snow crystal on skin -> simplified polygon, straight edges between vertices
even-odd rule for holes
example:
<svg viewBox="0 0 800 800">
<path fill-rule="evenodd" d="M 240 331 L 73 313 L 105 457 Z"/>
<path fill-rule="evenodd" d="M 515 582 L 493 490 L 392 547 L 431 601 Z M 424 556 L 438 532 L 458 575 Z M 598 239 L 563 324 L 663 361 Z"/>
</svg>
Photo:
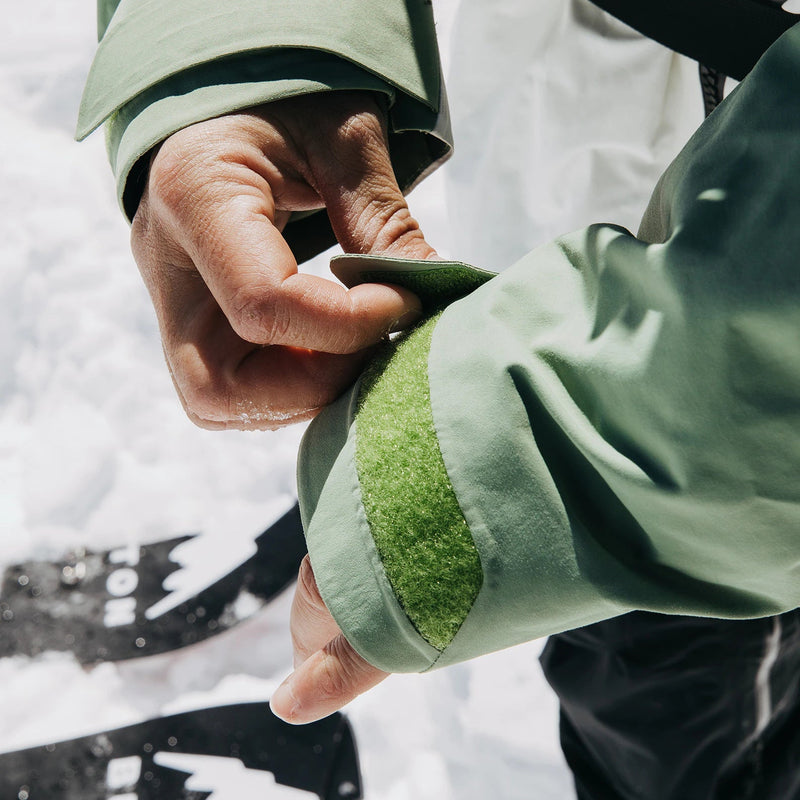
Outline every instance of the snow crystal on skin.
<svg viewBox="0 0 800 800">
<path fill-rule="evenodd" d="M 245 430 L 259 429 L 261 427 L 266 427 L 272 424 L 291 422 L 293 420 L 304 420 L 313 412 L 317 411 L 317 408 L 307 408 L 290 412 L 283 412 L 264 410 L 263 411 L 253 410 L 238 413 L 235 417 L 236 421 L 240 423 Z"/>
</svg>

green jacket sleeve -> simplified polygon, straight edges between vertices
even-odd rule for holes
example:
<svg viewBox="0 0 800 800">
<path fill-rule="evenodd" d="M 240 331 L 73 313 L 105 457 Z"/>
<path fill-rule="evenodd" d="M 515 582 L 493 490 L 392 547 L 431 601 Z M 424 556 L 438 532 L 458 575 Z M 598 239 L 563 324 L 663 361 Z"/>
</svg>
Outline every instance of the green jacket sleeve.
<svg viewBox="0 0 800 800">
<path fill-rule="evenodd" d="M 80 110 L 77 135 L 82 139 L 106 120 L 108 151 L 122 207 L 131 218 L 141 189 L 142 159 L 154 146 L 179 129 L 205 119 L 282 98 L 305 93 L 342 89 L 375 91 L 385 96 L 390 118 L 390 148 L 399 183 L 406 191 L 451 153 L 451 135 L 441 79 L 431 4 L 422 0 L 244 0 L 98 0 L 99 45 L 87 80 Z"/>
<path fill-rule="evenodd" d="M 800 168 L 800 27 L 793 28 L 776 43 L 724 104 L 705 122 L 661 179 L 637 237 L 618 227 L 597 224 L 542 247 L 389 346 L 355 388 L 311 423 L 299 460 L 299 488 L 311 559 L 323 598 L 348 639 L 368 661 L 388 671 L 421 671 L 634 610 L 732 618 L 770 615 L 800 606 L 800 195 L 796 189 Z"/>
</svg>

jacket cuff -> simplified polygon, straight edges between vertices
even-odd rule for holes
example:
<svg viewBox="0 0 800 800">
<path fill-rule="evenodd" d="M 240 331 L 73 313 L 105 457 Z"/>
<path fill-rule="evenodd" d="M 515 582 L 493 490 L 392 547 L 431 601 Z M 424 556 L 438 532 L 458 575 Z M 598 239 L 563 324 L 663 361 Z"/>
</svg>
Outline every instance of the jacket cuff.
<svg viewBox="0 0 800 800">
<path fill-rule="evenodd" d="M 107 148 L 117 183 L 119 201 L 129 220 L 135 212 L 147 167 L 145 157 L 153 147 L 177 130 L 202 120 L 295 95 L 340 89 L 375 91 L 385 95 L 389 109 L 390 151 L 399 184 L 406 191 L 449 156 L 452 147 L 430 5 L 421 1 L 375 3 L 366 14 L 362 4 L 352 0 L 332 6 L 324 0 L 300 0 L 265 11 L 264 4 L 253 0 L 224 4 L 183 0 L 122 1 L 105 30 L 87 80 L 79 116 L 77 135 L 81 140 L 107 119 Z"/>
<path fill-rule="evenodd" d="M 361 487 L 356 470 L 356 443 L 355 418 L 359 390 L 357 386 L 325 410 L 324 425 L 310 425 L 303 440 L 298 473 L 300 505 L 310 557 L 321 596 L 350 643 L 368 662 L 386 671 L 405 672 L 421 672 L 430 667 L 439 656 L 439 651 L 424 639 L 415 628 L 397 598 L 388 577 L 364 512 Z"/>
<path fill-rule="evenodd" d="M 301 446 L 298 469 L 298 490 L 310 557 L 323 599 L 350 643 L 368 662 L 389 672 L 421 671 L 450 664 L 537 637 L 620 613 L 628 608 L 609 599 L 590 582 L 580 581 L 581 570 L 571 549 L 568 518 L 534 438 L 523 434 L 528 424 L 516 385 L 504 375 L 510 340 L 486 321 L 483 305 L 507 281 L 505 275 L 481 288 L 494 274 L 456 262 L 418 262 L 412 271 L 399 260 L 351 256 L 334 258 L 331 269 L 348 284 L 363 280 L 380 280 L 414 288 L 431 314 L 425 322 L 386 345 L 351 391 L 312 421 Z M 474 289 L 472 296 L 441 311 L 441 306 Z M 534 539 L 541 551 L 531 559 Z M 360 261 L 357 281 L 351 280 Z"/>
<path fill-rule="evenodd" d="M 357 385 L 309 427 L 301 448 L 298 471 L 299 496 L 311 560 L 323 599 L 354 648 L 371 663 L 389 671 L 420 671 L 433 667 L 454 638 L 480 590 L 483 577 L 480 558 L 445 468 L 431 411 L 427 366 L 431 337 L 444 305 L 489 280 L 494 274 L 457 262 L 431 262 L 351 255 L 334 258 L 331 269 L 347 285 L 381 279 L 414 289 L 429 314 L 425 322 L 387 344 Z"/>
</svg>

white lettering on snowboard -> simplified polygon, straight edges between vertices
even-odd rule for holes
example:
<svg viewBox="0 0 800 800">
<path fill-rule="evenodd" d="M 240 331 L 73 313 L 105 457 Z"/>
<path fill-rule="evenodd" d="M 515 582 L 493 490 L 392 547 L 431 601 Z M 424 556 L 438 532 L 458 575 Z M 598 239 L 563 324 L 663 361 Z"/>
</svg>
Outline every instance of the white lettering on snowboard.
<svg viewBox="0 0 800 800">
<path fill-rule="evenodd" d="M 131 545 L 112 551 L 109 555 L 109 563 L 123 565 L 108 576 L 106 583 L 106 590 L 113 597 L 105 603 L 104 626 L 108 628 L 134 624 L 135 620 L 136 602 L 135 598 L 131 596 L 138 586 L 139 580 L 138 575 L 133 568 L 139 563 L 140 550 L 138 546 Z"/>
</svg>

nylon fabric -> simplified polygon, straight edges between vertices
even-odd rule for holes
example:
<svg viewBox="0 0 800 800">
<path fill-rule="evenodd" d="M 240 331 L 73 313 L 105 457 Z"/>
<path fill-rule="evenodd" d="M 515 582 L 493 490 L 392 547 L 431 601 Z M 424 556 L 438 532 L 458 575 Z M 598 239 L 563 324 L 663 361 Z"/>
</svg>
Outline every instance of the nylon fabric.
<svg viewBox="0 0 800 800">
<path fill-rule="evenodd" d="M 319 0 L 271 6 L 269 15 L 258 0 L 245 0 L 229 5 L 152 0 L 116 3 L 98 0 L 98 21 L 102 37 L 84 89 L 77 129 L 78 139 L 83 138 L 107 119 L 108 154 L 116 177 L 119 204 L 129 220 L 133 218 L 145 180 L 150 150 L 173 133 L 196 122 L 298 94 L 344 89 L 376 91 L 387 97 L 390 153 L 399 184 L 405 192 L 450 156 L 452 136 L 440 70 L 431 6 L 422 1 L 377 3 L 368 10 L 354 0 L 334 6 Z M 323 214 L 304 224 L 297 255 L 303 260 L 332 245 L 335 240 Z"/>
<path fill-rule="evenodd" d="M 594 225 L 539 248 L 504 273 L 447 308 L 434 331 L 428 365 L 433 416 L 446 469 L 480 555 L 485 580 L 469 615 L 436 667 L 636 609 L 727 618 L 765 616 L 800 605 L 800 562 L 796 556 L 796 532 L 800 527 L 800 490 L 790 469 L 800 449 L 799 283 L 793 257 L 800 247 L 800 202 L 790 176 L 800 171 L 800 108 L 791 100 L 800 78 L 800 29 L 792 29 L 767 54 L 754 71 L 703 125 L 660 181 L 637 238 L 620 227 Z"/>
<path fill-rule="evenodd" d="M 433 109 L 438 109 L 440 98 L 440 75 L 431 6 L 420 0 L 373 3 L 368 10 L 360 0 L 343 0 L 333 8 L 323 0 L 294 0 L 282 8 L 277 4 L 267 15 L 259 0 L 239 0 L 234 4 L 221 5 L 211 0 L 121 0 L 101 41 L 88 76 L 79 115 L 78 134 L 82 138 L 127 101 L 161 81 L 187 69 L 230 55 L 274 48 L 301 47 L 336 54 L 385 79 Z M 359 19 L 359 26 L 351 26 L 350 19 Z"/>
<path fill-rule="evenodd" d="M 800 497 L 791 464 L 800 448 L 798 331 L 800 327 L 800 287 L 792 255 L 800 245 L 794 220 L 800 209 L 791 176 L 800 169 L 796 137 L 800 116 L 792 96 L 800 76 L 800 30 L 791 30 L 691 141 L 661 181 L 642 226 L 642 236 L 664 244 L 649 245 L 619 228 L 597 225 L 538 250 L 476 293 L 448 309 L 436 331 L 430 357 L 432 407 L 447 469 L 484 562 L 485 583 L 469 617 L 440 663 L 477 655 L 482 649 L 583 625 L 617 608 L 725 617 L 763 616 L 800 604 L 795 532 L 800 528 Z M 470 404 L 459 403 L 466 385 L 470 386 Z M 779 141 L 783 158 L 772 156 Z M 753 196 L 765 205 L 753 209 Z"/>
<path fill-rule="evenodd" d="M 356 651 L 372 664 L 387 671 L 418 672 L 425 670 L 438 658 L 439 652 L 420 636 L 397 601 L 384 569 L 365 516 L 355 464 L 355 427 L 353 423 L 357 393 L 353 390 L 326 409 L 324 426 L 313 421 L 304 436 L 299 457 L 298 486 L 300 505 L 310 557 L 321 595 L 326 605 Z"/>
<path fill-rule="evenodd" d="M 441 313 L 439 305 L 470 292 L 494 275 L 459 262 L 418 260 L 350 254 L 334 259 L 333 270 L 350 286 L 372 280 L 378 268 L 384 281 L 418 291 L 429 313 L 428 319 L 392 342 L 388 342 L 354 389 L 333 407 L 322 411 L 308 429 L 298 461 L 298 481 L 302 514 L 309 533 L 309 550 L 313 564 L 333 556 L 317 555 L 326 540 L 311 536 L 310 525 L 319 525 L 317 508 L 324 491 L 330 499 L 337 485 L 341 491 L 342 475 L 355 471 L 360 517 L 371 540 L 370 553 L 376 549 L 380 566 L 374 568 L 384 590 L 397 599 L 411 623 L 437 654 L 449 645 L 471 607 L 483 579 L 480 560 L 444 468 L 432 422 L 428 391 L 427 364 L 431 333 Z M 338 448 L 349 449 L 343 419 L 354 419 L 355 439 L 354 452 L 355 466 L 337 461 Z M 374 608 L 356 603 L 343 614 L 374 613 Z M 332 589 L 329 600 L 337 609 L 341 601 Z"/>
</svg>

